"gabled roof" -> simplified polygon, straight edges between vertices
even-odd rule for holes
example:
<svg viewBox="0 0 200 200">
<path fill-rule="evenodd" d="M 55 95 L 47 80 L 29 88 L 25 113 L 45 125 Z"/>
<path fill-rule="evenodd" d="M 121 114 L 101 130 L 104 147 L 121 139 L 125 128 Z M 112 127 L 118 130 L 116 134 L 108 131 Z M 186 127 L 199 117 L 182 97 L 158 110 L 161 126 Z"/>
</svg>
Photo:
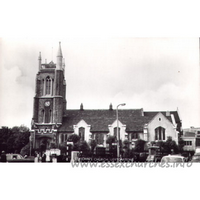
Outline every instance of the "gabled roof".
<svg viewBox="0 0 200 200">
<path fill-rule="evenodd" d="M 111 125 L 116 119 L 116 110 L 67 110 L 65 115 L 63 118 L 63 122 L 61 128 L 60 126 L 59 132 L 73 132 L 73 125 L 76 125 L 79 121 L 83 119 L 88 125 L 91 125 L 91 132 L 109 132 L 108 125 Z M 144 112 L 144 115 L 142 115 L 143 111 L 142 109 L 120 109 L 118 112 L 119 121 L 123 124 L 126 125 L 126 131 L 129 132 L 143 132 L 144 125 L 148 123 L 153 117 L 159 113 L 160 112 Z M 162 112 L 164 116 L 166 116 L 166 112 Z M 170 121 L 171 121 L 171 117 L 167 117 Z"/>
<path fill-rule="evenodd" d="M 178 115 L 177 111 L 169 111 L 170 116 L 169 114 L 169 116 L 167 116 L 167 112 L 165 111 L 151 111 L 149 112 L 144 112 L 145 117 L 146 116 L 150 116 L 149 117 L 151 116 L 152 117 L 159 113 L 161 113 L 171 122 L 172 122 L 171 115 L 171 114 L 173 114 L 176 122 L 177 123 L 181 122 L 180 121 L 179 115 Z"/>
</svg>

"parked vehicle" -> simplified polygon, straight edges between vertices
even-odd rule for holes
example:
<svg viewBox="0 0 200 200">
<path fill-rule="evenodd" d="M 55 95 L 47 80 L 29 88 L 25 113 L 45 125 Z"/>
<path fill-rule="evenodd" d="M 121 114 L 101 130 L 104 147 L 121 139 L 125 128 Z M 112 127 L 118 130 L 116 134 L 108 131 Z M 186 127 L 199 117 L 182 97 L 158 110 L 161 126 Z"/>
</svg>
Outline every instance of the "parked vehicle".
<svg viewBox="0 0 200 200">
<path fill-rule="evenodd" d="M 34 157 L 31 156 L 29 157 L 24 158 L 22 155 L 18 154 L 6 154 L 7 163 L 8 162 L 34 162 Z"/>
<path fill-rule="evenodd" d="M 149 154 L 147 153 L 149 152 L 142 152 L 144 153 L 140 153 L 139 156 L 139 162 L 145 162 Z"/>
<path fill-rule="evenodd" d="M 199 153 L 194 155 L 193 156 L 191 160 L 191 162 L 198 162 L 196 163 L 200 162 L 200 154 Z"/>
<path fill-rule="evenodd" d="M 181 156 L 185 157 L 185 162 L 190 162 L 192 158 L 192 157 L 194 154 L 194 152 L 192 151 L 184 151 L 186 152 L 182 152 Z"/>
<path fill-rule="evenodd" d="M 24 157 L 22 155 L 18 154 L 6 154 L 7 161 L 14 160 L 24 159 Z"/>
<path fill-rule="evenodd" d="M 78 151 L 72 151 L 71 154 L 71 162 L 79 162 L 80 160 L 79 156 L 80 152 Z"/>
<path fill-rule="evenodd" d="M 195 152 L 195 154 L 200 154 L 200 147 L 196 147 Z"/>
<path fill-rule="evenodd" d="M 166 156 L 166 153 L 162 153 L 160 149 L 160 147 L 156 146 L 152 146 L 150 147 L 149 148 L 149 154 L 146 160 L 146 162 L 160 162 L 163 156 Z"/>
<path fill-rule="evenodd" d="M 167 156 L 163 156 L 161 160 L 161 163 L 184 163 L 185 162 L 185 158 L 183 156 L 177 155 L 169 155 Z"/>
</svg>

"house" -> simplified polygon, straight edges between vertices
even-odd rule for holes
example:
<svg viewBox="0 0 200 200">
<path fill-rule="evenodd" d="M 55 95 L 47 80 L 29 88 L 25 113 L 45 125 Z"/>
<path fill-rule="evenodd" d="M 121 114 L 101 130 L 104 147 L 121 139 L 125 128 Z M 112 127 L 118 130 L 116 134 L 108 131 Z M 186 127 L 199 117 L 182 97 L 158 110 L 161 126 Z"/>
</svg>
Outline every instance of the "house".
<svg viewBox="0 0 200 200">
<path fill-rule="evenodd" d="M 183 135 L 181 137 L 183 140 L 185 144 L 186 145 L 182 148 L 186 151 L 196 151 L 194 150 L 198 147 L 200 147 L 200 128 L 190 127 L 191 128 L 183 129 Z"/>
</svg>

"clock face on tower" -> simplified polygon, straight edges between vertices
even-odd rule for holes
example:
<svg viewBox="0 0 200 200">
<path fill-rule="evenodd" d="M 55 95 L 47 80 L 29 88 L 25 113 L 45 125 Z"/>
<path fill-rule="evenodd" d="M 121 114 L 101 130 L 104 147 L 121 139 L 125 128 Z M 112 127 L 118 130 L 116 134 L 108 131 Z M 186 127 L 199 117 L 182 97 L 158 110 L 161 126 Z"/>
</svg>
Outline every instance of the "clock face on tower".
<svg viewBox="0 0 200 200">
<path fill-rule="evenodd" d="M 50 106 L 50 101 L 46 101 L 45 104 L 46 107 Z"/>
</svg>

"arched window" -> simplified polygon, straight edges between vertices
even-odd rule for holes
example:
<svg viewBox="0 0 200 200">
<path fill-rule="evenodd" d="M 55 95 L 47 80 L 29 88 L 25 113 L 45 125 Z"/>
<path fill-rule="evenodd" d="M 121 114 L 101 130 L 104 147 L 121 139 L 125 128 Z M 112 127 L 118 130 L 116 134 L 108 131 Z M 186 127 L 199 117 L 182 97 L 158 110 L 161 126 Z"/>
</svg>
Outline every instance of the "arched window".
<svg viewBox="0 0 200 200">
<path fill-rule="evenodd" d="M 52 121 L 52 111 L 50 109 L 49 113 L 50 117 L 49 115 L 49 123 L 53 122 Z"/>
<path fill-rule="evenodd" d="M 45 81 L 46 80 L 42 79 L 42 95 L 45 95 Z"/>
<path fill-rule="evenodd" d="M 84 127 L 80 127 L 79 130 L 79 136 L 81 141 L 85 140 L 85 128 Z"/>
<path fill-rule="evenodd" d="M 155 140 L 165 140 L 166 136 L 165 135 L 165 129 L 162 127 L 157 127 L 155 130 Z"/>
<path fill-rule="evenodd" d="M 52 96 L 53 95 L 53 91 L 54 79 L 52 79 L 51 92 Z"/>
<path fill-rule="evenodd" d="M 46 79 L 43 79 L 42 82 L 42 95 L 53 95 L 53 89 L 54 79 L 53 79 L 48 76 L 47 75 Z"/>
<path fill-rule="evenodd" d="M 51 93 L 51 80 L 49 76 L 46 78 L 46 95 L 50 95 Z"/>
<path fill-rule="evenodd" d="M 52 112 L 53 111 L 49 110 L 49 107 L 45 107 L 45 114 L 44 112 L 45 120 L 44 119 L 45 123 L 50 123 L 51 122 Z"/>
</svg>

